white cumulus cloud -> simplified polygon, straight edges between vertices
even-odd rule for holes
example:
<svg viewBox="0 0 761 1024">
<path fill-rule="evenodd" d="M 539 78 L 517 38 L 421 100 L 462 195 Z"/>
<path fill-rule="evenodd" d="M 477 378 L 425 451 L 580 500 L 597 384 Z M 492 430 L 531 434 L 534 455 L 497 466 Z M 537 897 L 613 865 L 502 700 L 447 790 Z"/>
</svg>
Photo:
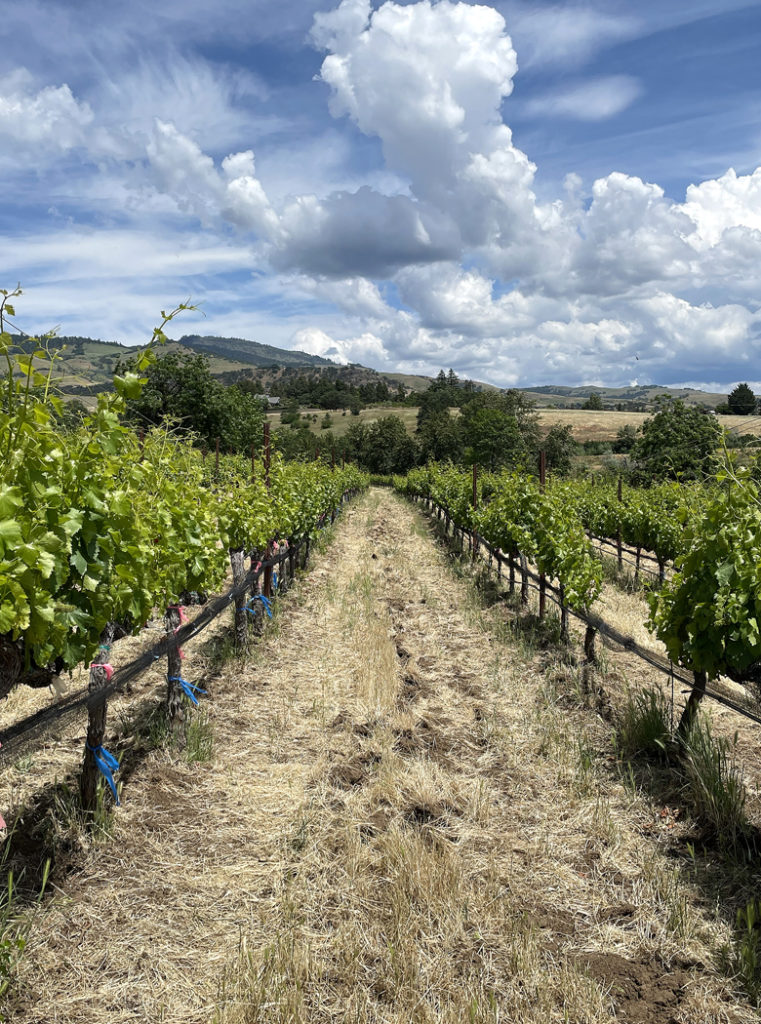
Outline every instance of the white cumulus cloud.
<svg viewBox="0 0 761 1024">
<path fill-rule="evenodd" d="M 50 86 L 35 90 L 31 76 L 21 69 L 0 80 L 0 136 L 19 144 L 57 151 L 64 151 L 82 143 L 85 130 L 93 120 L 93 114 L 88 104 L 77 101 L 68 85 Z"/>
</svg>

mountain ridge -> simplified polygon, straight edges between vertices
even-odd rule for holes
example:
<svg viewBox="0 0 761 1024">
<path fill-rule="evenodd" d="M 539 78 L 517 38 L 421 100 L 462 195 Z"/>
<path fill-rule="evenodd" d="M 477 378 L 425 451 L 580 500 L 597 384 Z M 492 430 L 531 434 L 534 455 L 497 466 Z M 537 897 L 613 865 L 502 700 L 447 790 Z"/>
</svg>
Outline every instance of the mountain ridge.
<svg viewBox="0 0 761 1024">
<path fill-rule="evenodd" d="M 401 383 L 408 392 L 424 390 L 436 376 L 378 370 L 358 364 L 341 365 L 323 357 L 300 351 L 283 349 L 241 338 L 190 334 L 176 340 L 168 339 L 164 352 L 200 352 L 209 358 L 211 372 L 230 384 L 243 377 L 258 376 L 264 389 L 284 375 L 298 371 L 325 374 L 356 383 L 385 380 L 396 385 Z M 140 347 L 130 347 L 116 341 L 105 341 L 79 336 L 61 336 L 51 339 L 50 348 L 57 353 L 62 378 L 59 384 L 65 394 L 84 396 L 108 389 L 119 360 L 141 351 Z M 695 388 L 673 388 L 651 384 L 615 388 L 596 385 L 539 385 L 516 388 L 542 407 L 576 408 L 593 394 L 599 395 L 605 405 L 623 404 L 627 409 L 651 408 L 656 397 L 662 394 L 680 398 L 691 404 L 712 407 L 727 398 L 726 394 L 705 392 Z M 488 382 L 474 381 L 479 388 L 487 390 L 506 390 Z M 24 344 L 24 338 L 14 336 L 14 341 Z"/>
</svg>

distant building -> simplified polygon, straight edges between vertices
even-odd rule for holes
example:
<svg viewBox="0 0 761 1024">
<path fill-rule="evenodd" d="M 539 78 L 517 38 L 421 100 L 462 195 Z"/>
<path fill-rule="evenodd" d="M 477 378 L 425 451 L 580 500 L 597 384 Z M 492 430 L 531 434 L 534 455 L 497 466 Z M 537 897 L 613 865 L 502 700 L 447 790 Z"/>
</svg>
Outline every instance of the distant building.
<svg viewBox="0 0 761 1024">
<path fill-rule="evenodd" d="M 271 396 L 264 394 L 258 394 L 254 396 L 257 400 L 267 404 L 269 408 L 279 407 L 280 403 L 280 396 Z"/>
</svg>

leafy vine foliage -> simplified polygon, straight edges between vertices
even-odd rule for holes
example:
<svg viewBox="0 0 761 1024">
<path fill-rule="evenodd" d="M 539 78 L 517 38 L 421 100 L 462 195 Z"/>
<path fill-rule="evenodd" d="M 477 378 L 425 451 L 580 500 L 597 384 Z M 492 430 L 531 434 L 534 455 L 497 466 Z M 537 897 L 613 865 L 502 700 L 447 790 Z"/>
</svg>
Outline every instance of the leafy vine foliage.
<svg viewBox="0 0 761 1024">
<path fill-rule="evenodd" d="M 761 498 L 750 467 L 736 466 L 727 455 L 726 467 L 718 473 L 717 485 L 708 492 L 699 516 L 683 516 L 684 526 L 681 550 L 675 561 L 675 573 L 658 592 L 650 596 L 650 625 L 666 646 L 671 657 L 712 679 L 723 674 L 738 682 L 752 685 L 761 694 Z"/>
<path fill-rule="evenodd" d="M 478 484 L 478 506 L 473 507 L 471 474 L 454 467 L 432 464 L 427 467 L 411 471 L 405 478 L 395 478 L 396 489 L 410 496 L 430 498 L 445 509 L 459 526 L 475 530 L 491 544 L 514 556 L 520 553 L 532 561 L 549 579 L 557 579 L 564 589 L 564 598 L 569 607 L 587 610 L 599 595 L 602 579 L 601 565 L 594 556 L 580 517 L 559 492 L 543 492 L 534 478 L 522 473 L 481 474 Z"/>
<path fill-rule="evenodd" d="M 601 566 L 592 551 L 585 531 L 604 537 L 615 537 L 620 530 L 623 542 L 655 553 L 662 566 L 672 561 L 675 571 L 647 594 L 650 610 L 648 623 L 675 662 L 711 679 L 723 675 L 752 688 L 761 696 L 761 497 L 753 466 L 740 466 L 725 452 L 725 466 L 712 482 L 683 484 L 667 483 L 645 489 L 625 487 L 620 500 L 615 486 L 584 481 L 554 481 L 542 492 L 535 478 L 523 473 L 481 474 L 476 508 L 473 504 L 471 474 L 449 465 L 432 464 L 394 479 L 396 490 L 409 496 L 429 498 L 447 510 L 457 526 L 475 530 L 490 543 L 513 556 L 524 554 L 539 570 L 563 585 L 566 603 L 581 611 L 588 611 L 601 590 Z"/>
<path fill-rule="evenodd" d="M 32 351 L 18 351 L 5 328 L 17 291 L 0 291 L 0 357 L 4 362 L 0 430 L 3 461 L 0 470 L 0 697 L 19 681 L 45 686 L 53 674 L 93 658 L 107 622 L 119 622 L 136 632 L 157 608 L 176 602 L 182 592 L 220 588 L 226 576 L 229 549 L 261 549 L 275 535 L 297 538 L 309 531 L 319 517 L 337 505 L 344 490 L 362 487 L 364 479 L 353 466 L 333 473 L 323 465 L 286 464 L 276 459 L 270 469 L 271 491 L 267 491 L 261 462 L 252 474 L 250 459 L 224 457 L 217 481 L 190 438 L 177 437 L 161 426 L 149 430 L 142 439 L 123 421 L 128 402 L 139 397 L 145 378 L 140 376 L 156 359 L 151 345 L 136 366 L 114 379 L 115 393 L 98 395 L 96 408 L 73 430 L 60 430 L 61 403 L 53 392 L 54 359 L 43 341 Z M 151 341 L 162 343 L 164 326 L 183 307 L 164 315 Z"/>
</svg>

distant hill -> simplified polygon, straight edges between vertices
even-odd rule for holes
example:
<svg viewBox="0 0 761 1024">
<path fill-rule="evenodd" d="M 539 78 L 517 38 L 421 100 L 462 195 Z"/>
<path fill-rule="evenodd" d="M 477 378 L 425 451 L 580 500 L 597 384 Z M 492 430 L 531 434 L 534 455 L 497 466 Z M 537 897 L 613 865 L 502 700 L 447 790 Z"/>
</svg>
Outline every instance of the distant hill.
<svg viewBox="0 0 761 1024">
<path fill-rule="evenodd" d="M 636 385 L 620 388 L 609 388 L 591 385 L 572 387 L 557 385 L 547 385 L 521 389 L 527 397 L 531 398 L 544 407 L 551 406 L 570 408 L 578 406 L 593 394 L 599 395 L 604 405 L 611 406 L 622 404 L 626 407 L 649 407 L 659 395 L 667 395 L 684 400 L 686 404 L 706 406 L 712 408 L 727 398 L 726 394 L 709 393 L 689 388 L 678 389 L 654 385 Z"/>
<path fill-rule="evenodd" d="M 309 371 L 325 372 L 332 369 L 339 369 L 338 365 L 327 359 L 302 352 L 296 352 L 235 338 L 207 337 L 188 335 L 177 341 L 170 341 L 158 351 L 163 353 L 180 352 L 200 352 L 208 357 L 211 372 L 217 376 L 234 378 L 271 367 L 282 368 L 286 367 Z M 140 348 L 78 336 L 59 336 L 50 340 L 49 347 L 57 356 L 56 373 L 61 391 L 72 396 L 84 397 L 110 389 L 113 375 L 119 362 L 139 353 Z M 36 346 L 20 336 L 14 336 L 14 343 L 30 351 Z"/>
<path fill-rule="evenodd" d="M 207 355 L 211 372 L 228 384 L 255 375 L 264 391 L 284 377 L 297 373 L 330 377 L 353 386 L 385 380 L 393 390 L 401 383 L 408 392 L 420 392 L 428 387 L 433 378 L 429 376 L 380 371 L 357 364 L 340 365 L 326 358 L 303 352 L 287 350 L 244 339 L 213 336 L 186 335 L 175 341 L 169 341 L 161 352 L 198 352 Z M 57 374 L 62 393 L 84 397 L 110 388 L 114 371 L 119 361 L 137 353 L 139 349 L 116 342 L 108 342 L 84 337 L 63 336 L 52 339 L 50 346 L 58 355 Z M 542 408 L 578 408 L 591 394 L 598 394 L 606 407 L 622 406 L 626 411 L 649 410 L 658 395 L 667 394 L 691 404 L 712 407 L 726 400 L 726 394 L 709 393 L 693 389 L 675 389 L 653 385 L 608 388 L 591 385 L 575 387 L 559 385 L 544 385 L 519 389 Z M 502 390 L 489 383 L 475 382 L 477 388 L 485 390 Z M 13 340 L 24 347 L 30 347 L 19 335 Z"/>
<path fill-rule="evenodd" d="M 334 362 L 326 358 L 299 351 L 286 350 L 268 345 L 243 339 L 211 336 L 185 335 L 179 339 L 178 344 L 196 351 L 203 352 L 233 361 L 258 367 L 287 366 L 309 367 L 314 366 L 336 366 Z"/>
</svg>

